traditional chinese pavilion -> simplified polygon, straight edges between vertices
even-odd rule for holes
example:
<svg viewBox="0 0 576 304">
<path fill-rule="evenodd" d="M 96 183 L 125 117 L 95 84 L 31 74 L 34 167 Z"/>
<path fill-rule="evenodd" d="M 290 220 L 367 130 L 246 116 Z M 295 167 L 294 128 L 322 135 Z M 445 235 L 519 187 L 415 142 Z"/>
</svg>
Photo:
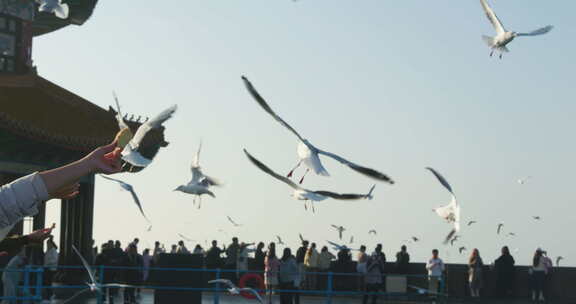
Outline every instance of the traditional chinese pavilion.
<svg viewBox="0 0 576 304">
<path fill-rule="evenodd" d="M 68 19 L 60 19 L 49 13 L 39 13 L 34 0 L 0 0 L 0 183 L 3 184 L 30 173 L 56 167 L 79 159 L 97 147 L 111 142 L 118 130 L 114 110 L 102 108 L 38 75 L 32 63 L 32 47 L 33 37 L 47 34 L 56 35 L 55 31 L 66 26 L 81 25 L 90 18 L 98 0 L 67 0 L 70 10 Z M 60 255 L 62 264 L 69 264 L 76 260 L 71 249 L 73 244 L 88 257 L 91 250 L 95 183 L 93 175 L 81 180 L 80 195 L 71 200 L 63 200 L 61 205 L 60 240 Z M 163 136 L 163 130 L 158 130 L 145 139 L 141 151 L 145 156 L 152 157 L 157 153 L 160 147 L 167 145 Z M 34 218 L 33 227 L 37 229 L 46 226 L 44 206 Z M 131 128 L 136 129 L 140 124 L 139 120 L 126 119 Z M 22 233 L 22 223 L 14 228 L 14 233 Z"/>
</svg>

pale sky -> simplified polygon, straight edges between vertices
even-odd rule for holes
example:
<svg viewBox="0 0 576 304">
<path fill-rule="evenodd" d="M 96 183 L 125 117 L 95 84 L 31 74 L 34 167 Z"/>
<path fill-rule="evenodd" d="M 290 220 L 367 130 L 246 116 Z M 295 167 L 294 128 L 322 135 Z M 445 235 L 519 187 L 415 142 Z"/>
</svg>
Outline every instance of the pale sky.
<svg viewBox="0 0 576 304">
<path fill-rule="evenodd" d="M 329 224 L 346 226 L 345 240 L 355 236 L 354 248 L 366 243 L 370 251 L 381 241 L 390 260 L 407 238 L 417 235 L 422 242 L 408 245 L 413 261 L 424 261 L 432 248 L 439 248 L 446 262 L 464 262 L 469 254 L 459 255 L 456 247 L 478 248 L 487 263 L 496 258 L 502 245 L 509 245 L 519 264 L 528 264 L 536 247 L 546 248 L 551 256 L 564 255 L 566 265 L 576 265 L 576 248 L 570 244 L 573 237 L 563 229 L 575 220 L 572 178 L 576 146 L 572 140 L 576 107 L 572 99 L 575 44 L 575 31 L 573 13 L 576 3 L 556 0 L 553 5 L 537 0 L 519 0 L 491 3 L 507 28 L 527 32 L 552 23 L 556 27 L 548 36 L 517 38 L 502 61 L 491 57 L 480 36 L 495 34 L 477 1 L 385 1 L 377 0 L 355 1 L 326 0 L 172 1 L 168 4 L 146 1 L 100 1 L 91 19 L 82 27 L 73 26 L 35 39 L 33 55 L 40 75 L 105 108 L 113 104 L 111 90 L 116 90 L 126 113 L 151 117 L 174 103 L 180 107 L 174 118 L 166 123 L 165 136 L 170 145 L 160 151 L 153 164 L 140 173 L 116 176 L 134 185 L 154 226 L 150 233 L 128 194 L 114 184 L 97 177 L 94 236 L 98 243 L 115 238 L 125 243 L 138 236 L 149 247 L 158 239 L 168 247 L 179 239 L 178 232 L 201 243 L 214 238 L 228 243 L 233 235 L 244 241 L 273 241 L 278 234 L 295 250 L 299 232 L 321 246 L 338 236 Z M 243 148 L 283 175 L 296 163 L 296 138 L 264 112 L 248 95 L 239 76 L 246 75 L 277 112 L 315 145 L 386 173 L 398 182 L 393 186 L 378 182 L 372 201 L 340 202 L 329 199 L 317 205 L 315 214 L 304 210 L 303 203 L 291 199 L 291 189 L 260 171 L 243 156 Z M 448 203 L 451 196 L 424 167 L 435 167 L 452 185 L 462 207 L 463 221 L 476 220 L 478 225 L 462 228 L 459 246 L 451 247 L 440 244 L 451 227 L 432 212 L 432 208 Z M 204 198 L 201 210 L 192 207 L 192 197 L 172 190 L 190 179 L 189 163 L 201 139 L 203 143 L 201 163 L 205 172 L 223 181 L 225 185 L 215 189 L 216 199 Z M 332 177 L 308 175 L 304 185 L 311 189 L 364 193 L 375 182 L 330 160 L 323 160 Z M 505 232 L 516 232 L 516 238 L 495 235 L 499 222 L 505 222 Z M 48 222 L 56 218 L 57 202 L 51 202 Z M 229 215 L 244 226 L 234 229 L 225 218 Z M 526 185 L 518 185 L 517 179 L 529 175 L 533 177 Z M 541 215 L 542 222 L 532 221 L 532 215 Z M 377 238 L 368 234 L 370 228 L 378 231 Z"/>
</svg>

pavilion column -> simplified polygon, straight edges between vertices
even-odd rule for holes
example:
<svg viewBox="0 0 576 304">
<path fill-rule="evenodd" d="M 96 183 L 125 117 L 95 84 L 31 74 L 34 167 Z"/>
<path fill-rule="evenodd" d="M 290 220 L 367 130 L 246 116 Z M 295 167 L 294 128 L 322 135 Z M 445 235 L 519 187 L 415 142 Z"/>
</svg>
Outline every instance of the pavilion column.
<svg viewBox="0 0 576 304">
<path fill-rule="evenodd" d="M 79 261 L 71 246 L 74 245 L 88 261 L 91 261 L 91 250 L 93 221 L 94 191 L 94 175 L 92 175 L 80 183 L 79 195 L 72 199 L 66 200 L 62 200 L 61 209 L 60 238 L 60 263 L 64 265 L 76 265 Z"/>
</svg>

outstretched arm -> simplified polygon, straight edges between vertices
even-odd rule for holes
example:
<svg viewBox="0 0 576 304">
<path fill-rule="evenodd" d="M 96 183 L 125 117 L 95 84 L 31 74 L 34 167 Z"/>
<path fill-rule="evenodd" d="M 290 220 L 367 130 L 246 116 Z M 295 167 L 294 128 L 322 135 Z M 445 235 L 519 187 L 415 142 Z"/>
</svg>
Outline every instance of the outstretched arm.
<svg viewBox="0 0 576 304">
<path fill-rule="evenodd" d="M 77 194 L 77 182 L 84 176 L 93 173 L 99 173 L 110 174 L 119 172 L 121 170 L 120 159 L 120 149 L 116 147 L 116 141 L 108 145 L 98 148 L 83 158 L 65 166 L 41 172 L 39 174 L 45 184 L 48 194 L 53 198 L 68 198 Z"/>
</svg>

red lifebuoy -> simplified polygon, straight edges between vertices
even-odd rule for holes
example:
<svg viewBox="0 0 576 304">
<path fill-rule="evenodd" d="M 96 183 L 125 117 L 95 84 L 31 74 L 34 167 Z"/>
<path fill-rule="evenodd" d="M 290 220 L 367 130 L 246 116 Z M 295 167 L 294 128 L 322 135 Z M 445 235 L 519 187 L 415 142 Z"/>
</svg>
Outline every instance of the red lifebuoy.
<svg viewBox="0 0 576 304">
<path fill-rule="evenodd" d="M 265 287 L 263 278 L 260 274 L 252 273 L 247 273 L 240 278 L 238 282 L 238 287 L 241 288 L 250 287 L 258 290 L 260 294 L 264 294 Z M 247 299 L 255 299 L 256 297 L 253 293 L 242 291 L 241 296 Z"/>
</svg>

